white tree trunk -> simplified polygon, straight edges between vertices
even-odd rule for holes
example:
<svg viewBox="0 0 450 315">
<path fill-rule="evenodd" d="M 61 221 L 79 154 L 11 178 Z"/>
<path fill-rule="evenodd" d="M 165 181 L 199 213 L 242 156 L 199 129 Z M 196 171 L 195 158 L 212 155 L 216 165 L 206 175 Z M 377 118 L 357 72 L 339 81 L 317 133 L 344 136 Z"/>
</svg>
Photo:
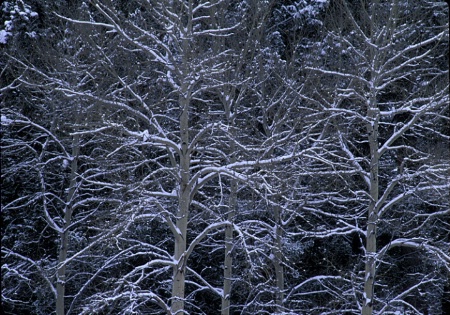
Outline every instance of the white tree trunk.
<svg viewBox="0 0 450 315">
<path fill-rule="evenodd" d="M 369 191 L 371 199 L 368 208 L 368 219 L 366 231 L 366 260 L 365 267 L 364 290 L 363 294 L 364 296 L 362 312 L 363 315 L 371 315 L 373 312 L 374 286 L 375 280 L 376 256 L 377 244 L 376 245 L 377 227 L 378 215 L 376 205 L 379 198 L 379 191 L 378 170 L 379 166 L 378 139 L 378 130 L 379 110 L 374 104 L 376 100 L 372 99 L 369 106 L 368 113 L 368 117 L 369 121 L 367 125 L 368 138 L 370 147 L 370 186 Z"/>
<path fill-rule="evenodd" d="M 284 298 L 284 292 L 285 288 L 283 260 L 282 247 L 282 235 L 283 233 L 282 228 L 282 224 L 280 210 L 280 206 L 276 205 L 274 209 L 276 229 L 275 227 L 275 237 L 274 260 L 274 266 L 276 278 L 276 301 L 277 313 L 282 313 L 284 308 L 283 302 Z"/>
<path fill-rule="evenodd" d="M 230 315 L 230 300 L 231 296 L 232 276 L 233 259 L 232 258 L 233 236 L 233 227 L 232 223 L 234 219 L 235 214 L 236 202 L 237 184 L 237 180 L 233 179 L 231 183 L 229 207 L 228 211 L 227 220 L 231 223 L 226 226 L 225 231 L 225 246 L 224 269 L 224 279 L 221 312 L 222 315 Z"/>
<path fill-rule="evenodd" d="M 172 297 L 171 310 L 173 314 L 181 314 L 184 310 L 185 284 L 186 263 L 187 231 L 189 211 L 190 201 L 190 187 L 189 183 L 190 177 L 190 161 L 189 138 L 189 99 L 182 95 L 180 97 L 180 105 L 182 112 L 180 119 L 180 137 L 181 145 L 180 168 L 179 202 L 178 207 L 178 211 L 176 215 L 176 226 L 178 235 L 175 235 L 174 259 L 176 264 L 173 269 L 173 278 Z"/>
<path fill-rule="evenodd" d="M 66 205 L 64 211 L 64 218 L 63 229 L 60 235 L 60 244 L 58 256 L 57 282 L 56 285 L 56 315 L 65 315 L 65 295 L 66 273 L 66 266 L 64 262 L 67 258 L 68 250 L 68 230 L 72 222 L 73 204 L 73 200 L 77 187 L 78 158 L 79 154 L 79 140 L 80 136 L 77 134 L 73 136 L 72 147 L 72 155 L 70 179 L 68 194 L 66 200 Z"/>
</svg>

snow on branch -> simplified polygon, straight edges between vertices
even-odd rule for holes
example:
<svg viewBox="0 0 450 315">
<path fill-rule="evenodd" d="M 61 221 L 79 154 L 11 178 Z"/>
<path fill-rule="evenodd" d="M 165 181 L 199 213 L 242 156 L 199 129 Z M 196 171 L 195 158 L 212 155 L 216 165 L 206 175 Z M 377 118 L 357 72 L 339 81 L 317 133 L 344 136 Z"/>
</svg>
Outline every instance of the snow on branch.
<svg viewBox="0 0 450 315">
<path fill-rule="evenodd" d="M 13 256 L 20 259 L 20 260 L 25 261 L 32 265 L 38 271 L 40 275 L 45 281 L 49 287 L 53 294 L 56 299 L 56 290 L 53 284 L 42 268 L 40 266 L 39 262 L 37 262 L 27 257 L 13 251 L 9 249 L 2 247 L 1 251 L 3 255 L 6 255 L 1 259 L 4 259 L 10 256 Z M 16 270 L 14 271 L 18 272 L 20 275 L 20 271 Z M 2 278 L 4 275 L 3 273 Z"/>
<path fill-rule="evenodd" d="M 412 293 L 413 291 L 418 289 L 419 287 L 424 285 L 436 281 L 433 279 L 427 278 L 427 276 L 424 277 L 424 278 L 420 280 L 417 284 L 413 285 L 402 292 L 390 300 L 384 307 L 380 309 L 378 313 L 380 314 L 384 314 L 393 304 L 405 304 L 412 308 L 418 314 L 423 314 L 420 312 L 412 305 L 402 299 Z"/>
<path fill-rule="evenodd" d="M 443 262 L 449 272 L 450 270 L 450 254 L 446 253 L 441 249 L 435 246 L 429 244 L 427 239 L 421 238 L 400 238 L 392 241 L 380 250 L 377 255 L 377 259 L 381 259 L 390 249 L 397 247 L 406 247 L 413 248 L 425 251 L 433 255 Z"/>
<path fill-rule="evenodd" d="M 91 21 L 86 21 L 74 19 L 69 18 L 61 15 L 55 12 L 52 13 L 62 19 L 72 23 L 88 25 L 94 26 L 98 26 L 105 27 L 111 29 L 115 29 L 114 25 L 110 24 L 102 23 Z"/>
<path fill-rule="evenodd" d="M 196 36 L 206 35 L 215 36 L 226 37 L 234 35 L 233 31 L 235 31 L 240 25 L 240 23 L 237 24 L 231 27 L 225 28 L 213 29 L 209 29 L 200 31 L 196 31 L 192 34 Z"/>
<path fill-rule="evenodd" d="M 432 37 L 422 41 L 416 44 L 410 45 L 404 49 L 400 51 L 394 56 L 384 62 L 382 67 L 379 72 L 384 76 L 389 76 L 390 74 L 403 68 L 407 65 L 416 60 L 421 59 L 425 56 L 429 54 L 431 50 L 428 50 L 422 54 L 414 57 L 415 58 L 409 58 L 398 66 L 394 67 L 389 70 L 386 70 L 387 67 L 390 67 L 391 63 L 395 62 L 398 58 L 403 59 L 410 51 L 416 50 L 422 47 L 441 40 L 448 35 L 448 29 Z"/>
<path fill-rule="evenodd" d="M 71 155 L 67 152 L 65 147 L 61 142 L 58 137 L 54 135 L 51 131 L 44 127 L 38 124 L 33 122 L 27 117 L 23 115 L 16 113 L 13 114 L 18 116 L 18 118 L 11 119 L 3 115 L 1 117 L 1 121 L 2 125 L 12 126 L 15 125 L 21 125 L 30 126 L 35 128 L 40 131 L 41 131 L 51 138 L 58 146 L 62 151 L 63 155 L 68 159 L 70 160 L 71 159 Z"/>
<path fill-rule="evenodd" d="M 321 69 L 319 68 L 305 67 L 306 70 L 309 70 L 317 72 L 324 74 L 334 75 L 340 77 L 354 79 L 363 83 L 367 85 L 365 86 L 371 86 L 371 82 L 370 82 L 362 77 L 363 76 L 353 75 L 355 74 L 346 73 L 335 71 Z"/>
<path fill-rule="evenodd" d="M 232 225 L 232 223 L 228 221 L 221 221 L 223 222 L 219 222 L 211 224 L 205 228 L 202 232 L 197 235 L 195 239 L 191 242 L 188 248 L 185 253 L 185 259 L 187 260 L 193 251 L 194 249 L 207 234 L 212 231 L 215 230 Z"/>
<path fill-rule="evenodd" d="M 350 282 L 350 280 L 345 279 L 340 276 L 332 276 L 318 275 L 320 276 L 315 276 L 308 279 L 295 286 L 284 299 L 283 302 L 286 303 L 290 300 L 289 299 L 294 293 L 307 284 L 314 282 L 317 282 L 322 285 L 322 281 L 326 280 L 328 281 L 332 280 L 339 281 Z M 301 294 L 311 294 L 315 294 L 315 292 L 304 292 Z"/>
<path fill-rule="evenodd" d="M 387 210 L 388 210 L 393 206 L 406 198 L 415 194 L 419 192 L 430 191 L 439 191 L 446 190 L 450 189 L 450 182 L 445 184 L 439 185 L 429 185 L 421 187 L 413 187 L 408 190 L 398 194 L 392 198 L 386 203 L 382 206 L 381 202 L 385 202 L 388 194 L 383 195 L 383 197 L 377 205 L 380 209 L 378 212 L 378 217 L 382 217 Z"/>
<path fill-rule="evenodd" d="M 129 310 L 124 310 L 122 314 L 129 314 L 136 313 L 132 306 L 134 301 L 138 300 L 153 301 L 163 309 L 167 315 L 171 315 L 170 307 L 165 303 L 163 299 L 156 294 L 150 291 L 146 290 L 138 290 L 134 289 L 132 290 L 123 291 L 118 294 L 114 292 L 111 296 L 99 297 L 102 305 L 94 306 L 87 306 L 83 307 L 81 314 L 87 314 L 87 315 L 101 311 L 104 306 L 110 305 L 114 303 L 119 300 L 123 300 L 128 301 L 132 305 L 125 304 L 125 307 Z"/>
<path fill-rule="evenodd" d="M 213 287 L 206 279 L 196 272 L 191 268 L 187 267 L 187 271 L 192 274 L 204 284 L 210 290 L 216 294 L 220 297 L 223 297 L 223 290 L 219 288 Z M 187 281 L 190 283 L 198 286 L 198 284 L 191 282 L 193 281 Z"/>
</svg>

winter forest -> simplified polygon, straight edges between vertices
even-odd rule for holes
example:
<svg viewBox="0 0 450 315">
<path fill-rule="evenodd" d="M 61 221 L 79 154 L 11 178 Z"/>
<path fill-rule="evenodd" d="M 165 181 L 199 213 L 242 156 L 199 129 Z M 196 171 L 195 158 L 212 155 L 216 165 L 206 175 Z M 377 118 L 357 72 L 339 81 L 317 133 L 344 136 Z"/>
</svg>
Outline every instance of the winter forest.
<svg viewBox="0 0 450 315">
<path fill-rule="evenodd" d="M 73 315 L 114 314 L 306 314 L 416 314 L 429 315 L 450 314 L 450 207 L 449 8 L 445 2 L 429 0 L 75 0 L 12 0 L 2 2 L 0 23 L 1 183 L 1 283 L 2 309 L 5 314 Z"/>
</svg>

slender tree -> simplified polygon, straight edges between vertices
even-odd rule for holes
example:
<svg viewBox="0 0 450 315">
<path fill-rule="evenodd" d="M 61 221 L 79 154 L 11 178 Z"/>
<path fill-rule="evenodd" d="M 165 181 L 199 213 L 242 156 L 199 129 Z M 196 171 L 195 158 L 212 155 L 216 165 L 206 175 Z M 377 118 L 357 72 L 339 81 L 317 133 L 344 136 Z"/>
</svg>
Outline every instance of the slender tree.
<svg viewBox="0 0 450 315">
<path fill-rule="evenodd" d="M 362 300 L 361 309 L 362 314 L 382 313 L 396 308 L 400 304 L 416 309 L 406 297 L 421 286 L 427 287 L 430 282 L 440 283 L 443 275 L 423 275 L 418 282 L 406 285 L 391 297 L 384 292 L 377 295 L 377 280 L 384 281 L 377 271 L 384 268 L 387 251 L 398 246 L 420 248 L 440 258 L 444 269 L 448 269 L 448 255 L 442 256 L 448 246 L 441 242 L 426 241 L 421 236 L 427 228 L 423 224 L 432 216 L 448 216 L 448 204 L 442 199 L 439 206 L 427 214 L 428 203 L 434 203 L 436 193 L 443 196 L 448 194 L 448 182 L 445 175 L 449 167 L 440 150 L 431 153 L 430 148 L 435 139 L 442 143 L 448 143 L 448 136 L 442 127 L 448 122 L 448 68 L 445 64 L 444 49 L 448 36 L 448 22 L 437 17 L 442 15 L 434 10 L 445 10 L 444 6 L 418 2 L 413 4 L 422 7 L 420 16 L 405 13 L 411 4 L 379 1 L 368 4 L 342 2 L 332 8 L 337 15 L 339 24 L 335 24 L 335 14 L 321 49 L 322 55 L 332 54 L 339 57 L 335 59 L 328 59 L 323 66 L 309 67 L 310 71 L 321 76 L 316 98 L 325 104 L 324 110 L 332 115 L 329 133 L 341 147 L 335 149 L 341 160 L 360 174 L 361 182 L 347 180 L 346 186 L 354 196 L 360 195 L 359 201 L 352 198 L 348 200 L 349 204 L 359 204 L 367 217 L 364 223 L 354 217 L 358 223 L 353 229 L 361 232 L 360 227 L 365 226 L 365 266 L 364 277 L 360 278 L 364 285 L 361 289 Z M 419 224 L 424 230 L 418 229 L 411 225 L 391 226 L 395 220 Z M 382 241 L 382 235 L 389 235 L 390 240 L 380 249 L 376 242 Z M 416 209 L 410 209 L 407 204 L 422 204 Z M 419 37 L 415 25 L 420 25 L 421 33 Z M 435 19 L 427 20 L 428 14 L 435 15 Z M 434 139 L 426 145 L 422 139 Z M 390 226 L 394 230 L 390 233 L 386 231 Z M 409 209 L 406 213 L 399 209 Z"/>
</svg>

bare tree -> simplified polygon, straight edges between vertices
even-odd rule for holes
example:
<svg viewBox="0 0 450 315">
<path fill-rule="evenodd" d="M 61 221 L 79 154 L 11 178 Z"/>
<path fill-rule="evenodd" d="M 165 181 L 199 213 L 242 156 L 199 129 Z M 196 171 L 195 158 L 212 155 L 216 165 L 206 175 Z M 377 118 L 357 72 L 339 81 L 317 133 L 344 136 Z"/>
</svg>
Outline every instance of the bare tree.
<svg viewBox="0 0 450 315">
<path fill-rule="evenodd" d="M 174 255 L 164 255 L 130 271 L 121 281 L 129 281 L 146 269 L 160 264 L 162 274 L 167 266 L 172 268 L 171 293 L 167 303 L 152 291 L 143 290 L 136 298 L 152 299 L 165 310 L 177 314 L 185 311 L 186 295 L 186 275 L 190 274 L 190 283 L 197 287 L 195 291 L 207 289 L 225 299 L 223 291 L 215 287 L 199 274 L 189 267 L 189 259 L 198 244 L 206 237 L 217 230 L 230 229 L 232 223 L 226 219 L 212 221 L 199 231 L 193 232 L 200 222 L 192 222 L 191 214 L 194 208 L 210 211 L 207 201 L 196 197 L 221 176 L 230 177 L 236 187 L 236 181 L 249 182 L 246 170 L 252 170 L 258 162 L 233 159 L 229 160 L 226 153 L 215 140 L 227 135 L 227 125 L 220 120 L 207 119 L 214 110 L 209 104 L 214 101 L 208 93 L 231 85 L 231 94 L 236 87 L 220 78 L 223 73 L 230 70 L 231 64 L 223 57 L 232 53 L 222 46 L 213 54 L 207 47 L 217 39 L 231 37 L 241 22 L 238 3 L 219 1 L 212 3 L 196 3 L 192 1 L 136 3 L 136 8 L 144 8 L 148 11 L 123 13 L 120 8 L 100 2 L 93 2 L 104 22 L 65 19 L 81 25 L 89 25 L 107 33 L 113 32 L 119 41 L 123 41 L 124 49 L 144 55 L 157 70 L 149 72 L 139 67 L 134 74 L 117 69 L 117 63 L 108 56 L 108 47 L 102 47 L 104 64 L 119 85 L 111 94 L 99 95 L 86 91 L 62 88 L 63 93 L 77 95 L 82 98 L 104 104 L 111 113 L 125 111 L 130 122 L 117 120 L 120 116 L 108 120 L 100 133 L 107 134 L 112 131 L 121 133 L 122 145 L 108 155 L 120 157 L 124 150 L 133 151 L 140 160 L 133 161 L 129 167 L 134 168 L 146 163 L 148 170 L 139 181 L 131 184 L 138 193 L 134 195 L 136 202 L 143 205 L 149 212 L 136 215 L 136 219 L 161 220 L 166 224 L 172 235 Z M 159 92 L 157 87 L 150 93 L 142 89 L 139 80 L 149 77 L 158 73 L 157 84 L 163 84 Z M 227 7 L 236 15 L 218 25 L 214 18 L 213 11 L 224 12 Z M 223 95 L 226 102 L 224 111 L 230 121 L 232 114 L 230 95 Z M 142 153 L 141 147 L 150 147 L 159 152 L 151 160 Z M 129 14 L 126 22 L 120 22 L 122 14 Z M 113 299 L 121 299 L 124 295 L 118 293 Z M 160 99 L 153 98 L 158 93 L 164 93 Z M 134 285 L 140 286 L 140 280 L 135 280 Z M 173 206 L 175 200 L 178 206 Z"/>
<path fill-rule="evenodd" d="M 433 241 L 422 236 L 429 228 L 430 217 L 448 216 L 448 202 L 438 196 L 448 196 L 448 162 L 443 151 L 434 149 L 434 143 L 448 143 L 448 133 L 442 127 L 448 122 L 448 67 L 444 62 L 444 48 L 448 38 L 448 21 L 437 18 L 432 21 L 425 18 L 437 10 L 445 10 L 445 6 L 420 2 L 413 4 L 421 7 L 421 16 L 405 13 L 410 4 L 396 2 L 379 2 L 350 4 L 345 1 L 334 7 L 333 22 L 337 14 L 340 24 L 332 25 L 320 49 L 323 56 L 330 54 L 340 57 L 327 59 L 322 66 L 308 68 L 319 76 L 320 83 L 315 98 L 325 105 L 323 109 L 333 117 L 328 131 L 338 146 L 336 157 L 359 173 L 361 181 L 347 180 L 346 187 L 355 198 L 346 199 L 349 205 L 353 204 L 363 211 L 353 218 L 357 223 L 356 227 L 347 220 L 345 224 L 360 232 L 360 227 L 365 226 L 365 266 L 364 277 L 354 276 L 365 285 L 359 289 L 363 298 L 360 306 L 363 314 L 382 313 L 403 306 L 421 313 L 406 298 L 421 286 L 427 286 L 429 282 L 440 283 L 442 274 L 435 275 L 425 274 L 415 283 L 405 286 L 398 294 L 391 297 L 384 292 L 377 293 L 377 272 L 388 264 L 385 256 L 389 250 L 402 245 L 434 253 L 440 259 L 444 270 L 449 268 L 447 255 L 442 256 L 448 245 L 440 240 Z M 381 249 L 376 245 L 383 235 L 389 235 L 390 240 L 384 243 Z M 417 30 L 414 25 L 420 25 L 421 35 L 416 35 Z M 393 225 L 394 220 L 402 220 L 403 225 Z M 359 216 L 364 212 L 367 220 L 362 222 Z M 416 204 L 417 209 L 412 209 L 408 204 Z M 439 225 L 443 232 L 449 227 Z M 432 203 L 435 210 L 428 209 Z"/>
</svg>

